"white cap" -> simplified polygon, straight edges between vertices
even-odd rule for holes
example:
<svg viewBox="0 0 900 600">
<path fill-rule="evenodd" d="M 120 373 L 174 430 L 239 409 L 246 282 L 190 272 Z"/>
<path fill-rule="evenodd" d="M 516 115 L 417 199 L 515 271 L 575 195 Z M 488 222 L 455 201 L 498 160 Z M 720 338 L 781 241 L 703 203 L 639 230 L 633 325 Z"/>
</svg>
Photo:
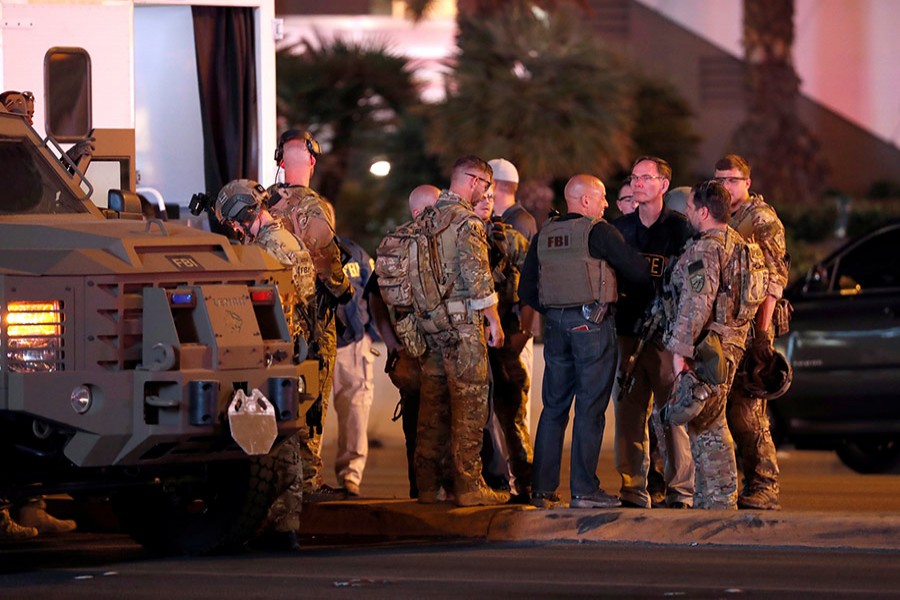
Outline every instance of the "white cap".
<svg viewBox="0 0 900 600">
<path fill-rule="evenodd" d="M 496 180 L 517 183 L 519 182 L 519 175 L 515 166 L 508 160 L 500 158 L 489 160 L 488 163 L 493 171 L 493 179 Z"/>
</svg>

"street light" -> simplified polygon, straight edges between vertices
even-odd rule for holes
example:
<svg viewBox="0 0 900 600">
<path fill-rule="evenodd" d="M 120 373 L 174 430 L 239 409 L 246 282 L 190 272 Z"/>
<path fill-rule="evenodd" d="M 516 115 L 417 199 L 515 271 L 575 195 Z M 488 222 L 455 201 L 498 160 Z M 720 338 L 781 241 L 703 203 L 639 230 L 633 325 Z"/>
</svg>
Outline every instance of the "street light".
<svg viewBox="0 0 900 600">
<path fill-rule="evenodd" d="M 369 168 L 371 174 L 377 177 L 384 177 L 389 174 L 391 169 L 391 165 L 388 161 L 384 160 L 378 160 L 371 164 L 370 169 Z"/>
</svg>

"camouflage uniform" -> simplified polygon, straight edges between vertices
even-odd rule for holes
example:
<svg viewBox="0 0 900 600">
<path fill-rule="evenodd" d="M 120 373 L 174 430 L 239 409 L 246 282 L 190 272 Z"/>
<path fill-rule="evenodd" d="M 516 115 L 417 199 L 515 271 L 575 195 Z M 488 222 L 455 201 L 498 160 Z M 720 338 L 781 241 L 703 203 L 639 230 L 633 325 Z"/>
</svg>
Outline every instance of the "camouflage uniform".
<svg viewBox="0 0 900 600">
<path fill-rule="evenodd" d="M 708 231 L 687 246 L 684 252 L 672 269 L 670 285 L 676 296 L 676 302 L 668 318 L 668 328 L 664 336 L 664 343 L 667 349 L 691 360 L 695 353 L 695 347 L 706 330 L 714 331 L 720 335 L 727 365 L 726 383 L 712 386 L 709 395 L 704 399 L 695 396 L 694 401 L 703 403 L 697 415 L 687 423 L 695 469 L 694 507 L 710 509 L 735 509 L 737 497 L 737 470 L 734 455 L 733 440 L 726 423 L 725 411 L 726 399 L 736 368 L 743 354 L 745 340 L 750 324 L 734 322 L 731 316 L 736 298 L 724 298 L 718 295 L 725 289 L 731 289 L 734 297 L 741 291 L 737 284 L 729 286 L 732 274 L 722 271 L 734 249 L 734 244 L 741 236 L 728 227 L 726 232 Z"/>
<path fill-rule="evenodd" d="M 441 271 L 437 279 L 453 282 L 444 306 L 464 307 L 462 312 L 452 313 L 453 327 L 444 331 L 432 332 L 422 328 L 422 318 L 418 324 L 427 344 L 427 352 L 422 359 L 420 400 L 415 459 L 416 476 L 420 501 L 433 501 L 443 482 L 442 460 L 448 448 L 453 462 L 453 475 L 456 496 L 485 490 L 480 454 L 483 428 L 488 416 L 488 362 L 482 310 L 497 303 L 489 266 L 487 242 L 483 223 L 474 213 L 470 204 L 451 191 L 443 190 L 435 207 L 441 217 L 449 220 L 449 227 L 437 237 L 438 254 L 441 261 Z"/>
<path fill-rule="evenodd" d="M 778 506 L 778 469 L 775 446 L 772 439 L 767 411 L 767 400 L 750 396 L 741 386 L 734 386 L 728 397 L 727 415 L 728 425 L 735 439 L 738 459 L 741 466 L 743 478 L 740 502 L 751 495 L 757 498 L 747 508 L 773 508 Z M 769 273 L 768 294 L 780 299 L 788 280 L 789 265 L 787 259 L 784 228 L 776 213 L 764 200 L 761 195 L 754 194 L 732 215 L 731 222 L 734 227 L 747 241 L 757 243 L 762 250 Z M 771 340 L 773 333 L 771 326 L 767 334 Z"/>
<path fill-rule="evenodd" d="M 279 290 L 292 337 L 309 339 L 310 325 L 308 317 L 311 305 L 314 301 L 315 273 L 310 255 L 300 240 L 284 228 L 280 221 L 273 221 L 262 227 L 254 242 L 284 265 L 292 267 L 293 290 Z M 295 531 L 299 526 L 299 517 L 302 499 L 302 471 L 299 432 L 287 439 L 278 449 L 277 460 L 280 467 L 277 471 L 277 489 L 284 490 L 270 507 L 268 519 L 277 531 Z"/>
<path fill-rule="evenodd" d="M 528 247 L 527 239 L 512 227 L 501 222 L 495 221 L 488 224 L 488 234 L 491 245 L 491 262 L 494 284 L 499 300 L 498 309 L 507 342 L 502 348 L 487 348 L 493 377 L 493 407 L 506 443 L 509 467 L 516 480 L 516 487 L 521 495 L 531 490 L 533 449 L 526 419 L 530 380 L 519 353 L 512 352 L 509 343 L 509 336 L 522 328 L 519 310 L 518 284 Z"/>
<path fill-rule="evenodd" d="M 316 271 L 318 283 L 334 298 L 340 298 L 348 292 L 350 284 L 342 268 L 340 251 L 335 241 L 335 234 L 326 216 L 321 197 L 313 190 L 305 186 L 275 185 L 268 190 L 275 204 L 269 207 L 272 214 L 282 220 L 284 226 L 304 242 L 310 253 Z M 321 404 L 321 423 L 324 423 L 331 391 L 337 348 L 337 338 L 334 307 L 319 294 L 317 328 L 310 346 L 311 356 L 318 358 L 320 366 L 320 379 L 319 396 Z M 314 491 L 325 485 L 322 474 L 321 443 L 321 430 L 311 437 L 307 428 L 302 428 L 299 434 L 301 454 L 305 462 L 303 488 L 306 493 Z"/>
</svg>

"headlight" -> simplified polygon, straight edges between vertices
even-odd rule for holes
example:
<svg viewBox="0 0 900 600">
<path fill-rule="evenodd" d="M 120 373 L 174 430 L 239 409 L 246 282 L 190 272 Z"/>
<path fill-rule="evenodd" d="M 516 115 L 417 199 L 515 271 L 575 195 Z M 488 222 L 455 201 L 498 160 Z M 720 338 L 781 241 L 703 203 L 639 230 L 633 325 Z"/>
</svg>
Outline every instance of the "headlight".
<svg viewBox="0 0 900 600">
<path fill-rule="evenodd" d="M 4 321 L 6 331 L 8 368 L 12 372 L 26 373 L 64 371 L 63 352 L 64 314 L 61 301 L 15 301 L 8 304 Z"/>
<path fill-rule="evenodd" d="M 90 387 L 86 385 L 79 385 L 73 389 L 70 395 L 70 400 L 73 410 L 78 414 L 84 414 L 91 408 L 93 399 Z"/>
</svg>

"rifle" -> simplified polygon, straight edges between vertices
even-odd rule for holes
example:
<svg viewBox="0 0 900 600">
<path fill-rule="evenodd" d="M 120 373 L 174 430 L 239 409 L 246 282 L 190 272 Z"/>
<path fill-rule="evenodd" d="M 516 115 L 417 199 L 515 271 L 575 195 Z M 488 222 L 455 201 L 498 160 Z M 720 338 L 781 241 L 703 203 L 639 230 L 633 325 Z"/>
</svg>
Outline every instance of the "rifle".
<svg viewBox="0 0 900 600">
<path fill-rule="evenodd" d="M 637 361 L 643 351 L 646 344 L 652 340 L 663 325 L 665 318 L 665 312 L 661 297 L 657 296 L 651 306 L 650 311 L 643 321 L 639 330 L 638 343 L 633 353 L 629 356 L 622 369 L 621 374 L 618 379 L 619 389 L 616 401 L 621 400 L 622 396 L 630 391 L 634 383 L 634 372 Z"/>
</svg>

